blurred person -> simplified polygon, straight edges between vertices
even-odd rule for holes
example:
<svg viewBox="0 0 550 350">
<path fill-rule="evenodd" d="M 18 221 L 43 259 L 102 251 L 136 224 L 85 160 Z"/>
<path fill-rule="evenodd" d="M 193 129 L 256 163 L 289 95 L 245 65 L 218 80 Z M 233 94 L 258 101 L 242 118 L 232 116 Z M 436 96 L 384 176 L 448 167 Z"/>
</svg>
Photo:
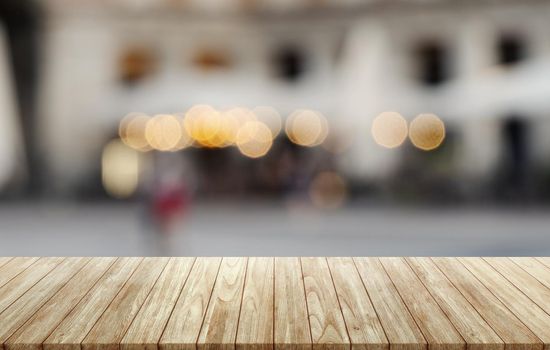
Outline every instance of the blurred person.
<svg viewBox="0 0 550 350">
<path fill-rule="evenodd" d="M 179 158 L 175 159 L 178 154 L 155 154 L 155 165 L 153 171 L 153 177 L 147 192 L 147 224 L 150 228 L 149 236 L 152 240 L 148 240 L 155 255 L 160 256 L 168 256 L 182 254 L 173 250 L 172 240 L 175 234 L 181 230 L 182 222 L 189 211 L 192 203 L 192 188 L 190 179 L 192 178 L 187 170 L 186 163 Z"/>
</svg>

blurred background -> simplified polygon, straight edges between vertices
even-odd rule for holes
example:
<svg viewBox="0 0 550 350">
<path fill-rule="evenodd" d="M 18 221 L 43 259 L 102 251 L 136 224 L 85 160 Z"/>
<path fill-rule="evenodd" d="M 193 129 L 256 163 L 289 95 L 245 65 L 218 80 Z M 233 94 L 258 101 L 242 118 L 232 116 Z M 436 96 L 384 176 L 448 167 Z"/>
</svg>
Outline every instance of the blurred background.
<svg viewBox="0 0 550 350">
<path fill-rule="evenodd" d="M 550 255 L 550 1 L 353 0 L 2 0 L 0 4 L 0 255 Z"/>
</svg>

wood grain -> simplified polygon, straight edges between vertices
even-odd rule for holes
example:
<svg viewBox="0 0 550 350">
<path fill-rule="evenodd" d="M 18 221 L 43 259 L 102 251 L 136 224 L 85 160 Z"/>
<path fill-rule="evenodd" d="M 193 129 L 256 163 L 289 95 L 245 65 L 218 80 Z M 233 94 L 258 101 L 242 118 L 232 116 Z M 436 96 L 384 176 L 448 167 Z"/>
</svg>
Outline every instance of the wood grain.
<svg viewBox="0 0 550 350">
<path fill-rule="evenodd" d="M 168 258 L 145 258 L 135 272 L 120 291 L 84 339 L 81 346 L 83 350 L 119 350 L 119 344 L 128 328 L 140 309 L 163 270 L 168 262 Z"/>
<path fill-rule="evenodd" d="M 451 258 L 432 258 L 436 264 L 451 282 L 489 324 L 504 342 L 506 349 L 542 349 L 543 345 L 541 341 L 489 290 L 462 264 L 458 260 Z"/>
<path fill-rule="evenodd" d="M 313 345 L 313 349 L 326 349 L 343 350 L 350 348 L 350 342 L 343 316 L 339 304 L 328 265 L 325 258 L 301 258 L 307 305 Z"/>
<path fill-rule="evenodd" d="M 58 291 L 79 271 L 90 261 L 90 258 L 66 258 L 51 270 L 46 277 L 40 280 L 0 314 L 0 343 L 4 344 L 9 337 L 30 318 Z M 54 264 L 56 264 L 58 259 L 53 258 Z M 48 258 L 44 260 L 52 260 Z"/>
<path fill-rule="evenodd" d="M 406 258 L 408 263 L 461 335 L 466 341 L 468 349 L 475 350 L 500 350 L 504 349 L 504 343 L 490 326 L 477 311 L 452 284 L 429 258 Z"/>
<path fill-rule="evenodd" d="M 421 332 L 393 284 L 378 259 L 374 258 L 354 258 L 358 270 L 380 320 L 390 344 L 390 349 L 394 350 L 412 350 L 427 349 L 427 343 Z"/>
<path fill-rule="evenodd" d="M 121 342 L 120 347 L 123 350 L 155 350 L 177 300 L 194 262 L 194 258 L 172 258 L 164 270 L 156 284 L 133 321 Z"/>
<path fill-rule="evenodd" d="M 465 348 L 465 342 L 456 329 L 424 286 L 405 261 L 401 258 L 379 258 L 382 264 L 416 322 L 427 341 L 430 349 L 437 350 L 460 350 Z"/>
<path fill-rule="evenodd" d="M 235 349 L 235 344 L 244 283 L 245 279 L 247 263 L 247 258 L 223 258 L 220 269 L 211 298 L 196 347 L 200 350 L 214 349 L 218 350 Z"/>
<path fill-rule="evenodd" d="M 116 258 L 96 258 L 93 263 L 89 263 L 71 278 L 72 279 L 49 300 L 20 328 L 6 341 L 4 345 L 7 350 L 41 350 L 43 342 L 55 328 L 88 292 L 98 280 L 114 262 Z"/>
<path fill-rule="evenodd" d="M 10 257 L 0 257 L 0 267 L 1 267 L 14 258 Z"/>
<path fill-rule="evenodd" d="M 487 262 L 505 278 L 530 299 L 546 312 L 550 314 L 550 289 L 545 286 L 535 278 L 528 273 L 523 269 L 508 258 L 483 258 Z"/>
<path fill-rule="evenodd" d="M 0 289 L 0 312 L 4 311 L 9 306 L 49 273 L 63 261 L 63 258 L 42 258 L 35 268 L 31 269 L 28 269 L 27 263 L 19 264 L 17 266 L 9 265 L 9 272 L 6 272 L 6 275 L 13 276 Z M 11 263 L 15 262 L 13 259 Z M 8 266 L 4 266 L 6 269 Z"/>
<path fill-rule="evenodd" d="M 381 350 L 389 349 L 389 344 L 381 324 L 355 266 L 354 261 L 350 258 L 327 258 L 340 304 L 352 345 L 352 349 Z"/>
<path fill-rule="evenodd" d="M 275 258 L 274 273 L 274 334 L 275 350 L 302 350 L 311 349 L 312 343 L 303 279 L 301 270 L 301 266 L 299 258 Z"/>
<path fill-rule="evenodd" d="M 524 270 L 537 279 L 541 283 L 548 288 L 550 288 L 550 268 L 547 267 L 538 260 L 534 258 L 522 257 L 515 257 L 510 259 Z"/>
<path fill-rule="evenodd" d="M 195 258 L 0 258 L 0 350 L 326 350 L 525 350 L 550 350 L 550 258 Z"/>
<path fill-rule="evenodd" d="M 544 265 L 550 268 L 550 257 L 537 257 L 536 259 L 542 263 Z"/>
<path fill-rule="evenodd" d="M 477 258 L 460 258 L 459 260 L 471 271 L 473 271 L 478 279 L 510 310 L 540 339 L 544 342 L 546 349 L 550 349 L 550 316 L 534 302 L 517 288 L 500 273 L 493 268 L 486 262 Z M 512 273 L 507 277 L 516 279 L 520 277 Z M 535 289 L 534 282 L 530 288 Z M 530 294 L 535 295 L 533 289 Z"/>
<path fill-rule="evenodd" d="M 274 258 L 256 258 L 250 257 L 248 263 L 246 279 L 244 288 L 242 302 L 237 333 L 236 346 L 237 350 L 273 350 L 273 314 L 274 306 L 273 302 L 274 280 L 273 270 L 274 266 Z"/>
<path fill-rule="evenodd" d="M 0 287 L 2 287 L 12 279 L 25 270 L 39 259 L 37 258 L 17 257 L 15 258 L 3 258 L 3 263 L 0 268 Z"/>
<path fill-rule="evenodd" d="M 44 350 L 80 350 L 82 341 L 132 274 L 142 260 L 142 258 L 118 258 L 105 274 L 92 289 L 65 318 L 43 343 Z"/>
<path fill-rule="evenodd" d="M 165 328 L 159 343 L 160 350 L 195 350 L 197 341 L 210 299 L 220 266 L 221 258 L 197 258 L 186 283 L 182 291 Z"/>
</svg>

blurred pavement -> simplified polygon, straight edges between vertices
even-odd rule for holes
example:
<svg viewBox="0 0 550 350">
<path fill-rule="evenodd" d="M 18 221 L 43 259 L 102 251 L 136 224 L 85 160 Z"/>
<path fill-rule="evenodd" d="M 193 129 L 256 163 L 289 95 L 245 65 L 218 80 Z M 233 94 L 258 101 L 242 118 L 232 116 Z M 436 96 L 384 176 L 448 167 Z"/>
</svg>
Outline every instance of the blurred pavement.
<svg viewBox="0 0 550 350">
<path fill-rule="evenodd" d="M 174 234 L 165 239 L 147 230 L 144 208 L 138 205 L 48 203 L 39 204 L 0 204 L 0 256 L 98 255 L 133 256 L 139 255 L 224 256 L 311 256 L 315 255 L 336 256 L 390 255 L 399 256 L 489 256 L 524 255 L 541 256 L 550 255 L 550 215 L 542 209 L 523 211 L 516 209 L 484 209 L 480 208 L 424 209 L 353 207 L 331 212 L 316 211 L 310 208 L 295 208 L 257 203 L 244 205 L 202 204 L 195 206 Z"/>
</svg>

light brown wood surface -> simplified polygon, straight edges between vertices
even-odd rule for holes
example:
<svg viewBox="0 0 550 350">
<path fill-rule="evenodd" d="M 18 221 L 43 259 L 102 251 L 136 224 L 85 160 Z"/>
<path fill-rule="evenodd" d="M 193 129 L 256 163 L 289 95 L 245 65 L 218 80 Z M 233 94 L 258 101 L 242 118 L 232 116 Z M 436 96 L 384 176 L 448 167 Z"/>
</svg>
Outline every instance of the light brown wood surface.
<svg viewBox="0 0 550 350">
<path fill-rule="evenodd" d="M 0 258 L 0 347 L 6 350 L 302 350 L 310 349 L 399 350 L 441 349 L 446 350 L 550 350 L 550 259 L 543 258 L 195 258 L 20 258 Z"/>
<path fill-rule="evenodd" d="M 350 343 L 348 334 L 327 262 L 325 258 L 301 258 L 302 269 L 309 317 L 313 348 L 316 349 L 323 349 L 344 350 L 350 347 Z"/>
<path fill-rule="evenodd" d="M 219 274 L 215 284 L 197 343 L 199 350 L 218 349 L 227 350 L 235 348 L 236 337 L 238 326 L 240 312 L 248 259 L 244 258 L 223 258 L 220 268 Z"/>
<path fill-rule="evenodd" d="M 370 296 L 375 309 L 389 341 L 391 350 L 414 350 L 427 349 L 427 343 L 424 337 L 396 289 L 392 281 L 377 258 L 355 258 L 356 265 L 367 291 Z"/>
<path fill-rule="evenodd" d="M 300 350 L 311 349 L 312 342 L 303 280 L 301 266 L 299 258 L 275 258 L 274 273 L 274 334 L 275 350 Z"/>
<path fill-rule="evenodd" d="M 274 289 L 273 258 L 267 258 L 249 258 L 246 280 L 243 293 L 241 309 L 238 326 L 236 344 L 237 350 L 271 350 L 273 347 L 273 295 Z"/>
<path fill-rule="evenodd" d="M 477 275 L 468 270 L 461 262 L 454 258 L 433 258 L 437 265 L 451 282 L 464 296 L 495 331 L 504 342 L 507 349 L 527 350 L 528 349 L 542 349 L 543 345 L 539 338 L 532 332 L 511 312 L 507 306 L 503 303 L 479 280 Z M 475 259 L 479 265 L 485 263 L 480 259 Z M 510 286 L 507 285 L 502 288 Z"/>
</svg>

